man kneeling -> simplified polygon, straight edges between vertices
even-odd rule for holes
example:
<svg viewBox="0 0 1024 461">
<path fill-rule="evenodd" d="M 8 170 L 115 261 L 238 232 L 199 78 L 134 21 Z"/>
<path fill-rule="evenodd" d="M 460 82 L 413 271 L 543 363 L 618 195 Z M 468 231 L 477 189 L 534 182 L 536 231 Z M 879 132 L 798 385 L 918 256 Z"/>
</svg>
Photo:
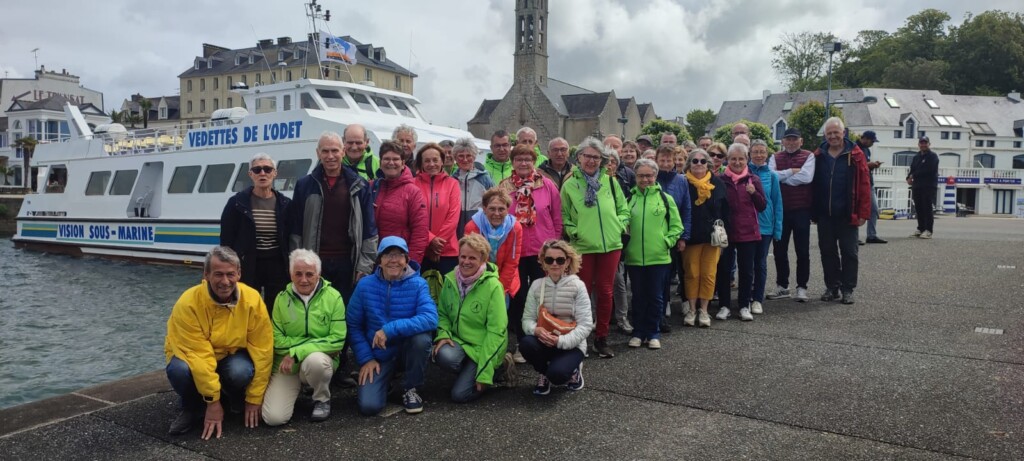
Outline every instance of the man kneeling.
<svg viewBox="0 0 1024 461">
<path fill-rule="evenodd" d="M 327 280 L 321 277 L 321 261 L 315 252 L 298 248 L 289 255 L 289 271 L 291 282 L 276 298 L 271 320 L 274 340 L 274 361 L 273 370 L 262 408 L 263 419 L 270 426 L 280 425 L 290 421 L 302 383 L 312 387 L 314 406 L 310 420 L 317 422 L 325 420 L 330 416 L 330 381 L 339 363 L 339 355 L 346 337 L 345 308 L 341 295 Z"/>
</svg>

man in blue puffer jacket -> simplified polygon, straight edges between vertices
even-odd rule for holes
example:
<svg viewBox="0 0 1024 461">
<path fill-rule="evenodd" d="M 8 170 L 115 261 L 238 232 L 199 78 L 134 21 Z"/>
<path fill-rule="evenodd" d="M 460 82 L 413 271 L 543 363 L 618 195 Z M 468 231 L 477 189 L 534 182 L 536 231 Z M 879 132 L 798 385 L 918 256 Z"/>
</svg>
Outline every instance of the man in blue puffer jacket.
<svg viewBox="0 0 1024 461">
<path fill-rule="evenodd" d="M 419 274 L 419 265 L 409 259 L 408 247 L 404 239 L 391 235 L 381 240 L 377 253 L 377 268 L 372 275 L 362 278 L 358 284 L 347 309 L 347 324 L 351 348 L 360 366 L 357 397 L 360 414 L 370 416 L 378 414 L 386 405 L 387 387 L 397 367 L 404 366 L 403 403 L 407 413 L 414 414 L 423 411 L 423 402 L 416 390 L 424 383 L 424 374 L 432 346 L 432 333 L 438 326 L 437 308 L 430 295 L 427 283 Z"/>
</svg>

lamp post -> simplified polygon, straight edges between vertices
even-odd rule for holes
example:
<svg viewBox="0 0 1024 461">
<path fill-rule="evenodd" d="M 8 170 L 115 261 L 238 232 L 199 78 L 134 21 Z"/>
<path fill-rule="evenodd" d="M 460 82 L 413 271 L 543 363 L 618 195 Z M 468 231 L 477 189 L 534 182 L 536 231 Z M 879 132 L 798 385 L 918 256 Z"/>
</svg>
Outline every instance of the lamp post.
<svg viewBox="0 0 1024 461">
<path fill-rule="evenodd" d="M 628 122 L 628 118 L 624 117 L 620 117 L 617 121 L 621 124 L 622 124 L 622 140 L 626 140 L 626 125 Z"/>
<path fill-rule="evenodd" d="M 842 46 L 841 42 L 830 42 L 822 45 L 822 51 L 829 53 L 828 83 L 825 106 L 826 112 L 825 116 L 826 120 L 830 117 L 830 95 L 831 89 L 832 67 L 833 57 L 836 52 L 840 52 L 842 50 Z"/>
</svg>

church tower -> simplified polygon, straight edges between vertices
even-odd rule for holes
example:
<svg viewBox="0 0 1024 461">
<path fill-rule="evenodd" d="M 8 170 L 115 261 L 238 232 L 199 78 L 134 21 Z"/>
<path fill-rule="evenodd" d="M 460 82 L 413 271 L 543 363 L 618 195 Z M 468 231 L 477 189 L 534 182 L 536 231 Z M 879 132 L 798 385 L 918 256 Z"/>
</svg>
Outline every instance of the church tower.
<svg viewBox="0 0 1024 461">
<path fill-rule="evenodd" d="M 516 0 L 515 21 L 515 53 L 514 78 L 516 82 L 546 86 L 548 66 L 547 41 L 548 10 L 547 6 L 548 0 Z"/>
</svg>

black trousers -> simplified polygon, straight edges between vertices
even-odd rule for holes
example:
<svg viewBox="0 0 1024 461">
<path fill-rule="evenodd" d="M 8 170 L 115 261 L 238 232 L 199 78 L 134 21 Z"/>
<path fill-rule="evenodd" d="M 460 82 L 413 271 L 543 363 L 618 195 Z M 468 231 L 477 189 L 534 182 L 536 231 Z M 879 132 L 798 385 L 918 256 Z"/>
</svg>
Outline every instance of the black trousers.
<svg viewBox="0 0 1024 461">
<path fill-rule="evenodd" d="M 916 212 L 918 224 L 917 229 L 922 232 L 926 231 L 933 232 L 934 218 L 934 205 L 936 197 L 936 187 L 914 187 L 912 190 L 912 196 Z"/>
<path fill-rule="evenodd" d="M 777 277 L 776 285 L 789 289 L 790 264 L 789 259 L 789 248 L 790 236 L 792 238 L 796 256 L 796 287 L 806 289 L 808 284 L 810 271 L 809 250 L 810 224 L 810 210 L 806 209 L 798 210 L 784 210 L 783 217 L 782 235 L 781 239 L 774 242 L 774 254 Z"/>
<path fill-rule="evenodd" d="M 522 318 L 528 291 L 533 281 L 537 280 L 545 276 L 537 255 L 528 256 L 524 255 L 520 258 L 519 265 L 519 271 L 520 287 L 516 294 L 511 300 L 508 316 L 508 326 L 510 330 L 518 338 L 523 337 Z"/>
<path fill-rule="evenodd" d="M 819 217 L 817 222 L 818 238 L 825 284 L 826 288 L 831 291 L 840 291 L 851 294 L 857 285 L 858 269 L 858 227 L 850 224 L 848 215 L 844 213 L 839 217 Z"/>
<path fill-rule="evenodd" d="M 276 250 L 266 252 L 258 252 L 252 271 L 243 271 L 241 281 L 258 291 L 262 291 L 262 295 L 268 310 L 268 315 L 272 312 L 274 303 L 278 294 L 285 289 L 289 281 L 288 263 L 282 259 L 280 253 Z"/>
</svg>

